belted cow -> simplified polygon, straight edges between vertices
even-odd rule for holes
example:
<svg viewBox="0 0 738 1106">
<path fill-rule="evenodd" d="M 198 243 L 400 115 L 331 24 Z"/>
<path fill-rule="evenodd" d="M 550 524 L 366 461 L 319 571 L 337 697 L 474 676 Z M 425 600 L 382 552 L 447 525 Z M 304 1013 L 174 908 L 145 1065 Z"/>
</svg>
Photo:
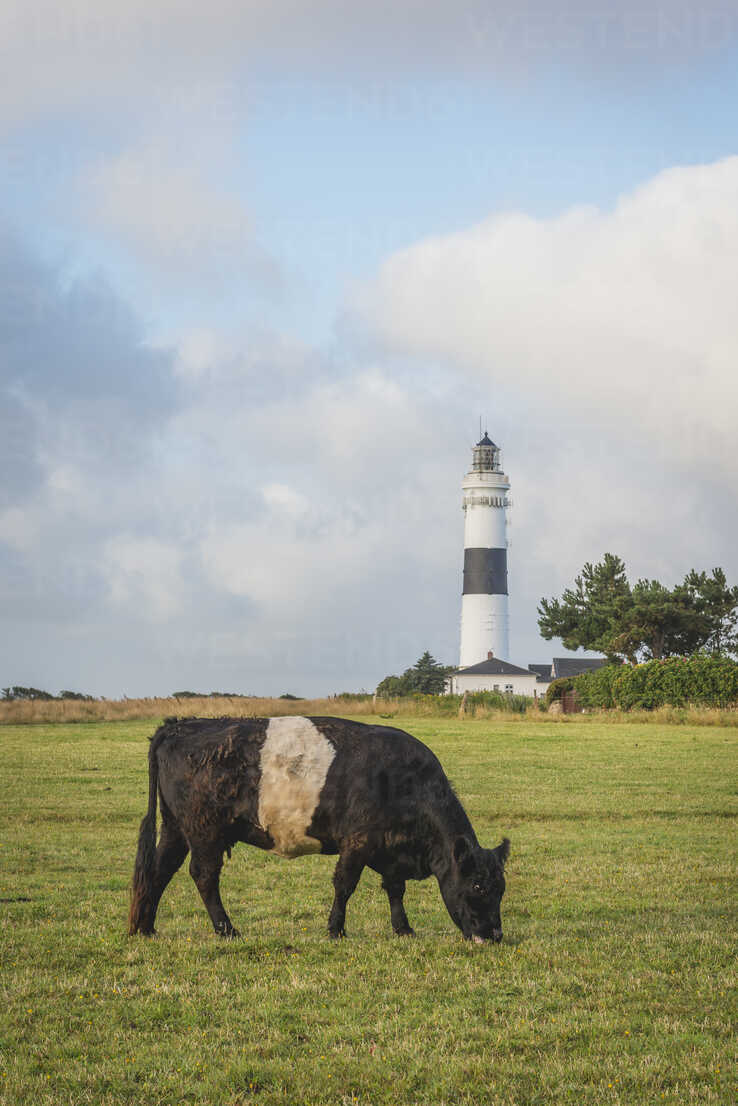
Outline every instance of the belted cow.
<svg viewBox="0 0 738 1106">
<path fill-rule="evenodd" d="M 129 933 L 153 934 L 157 908 L 165 888 L 190 851 L 190 872 L 218 935 L 237 936 L 220 896 L 219 881 L 224 853 L 241 841 L 289 858 L 311 853 L 339 855 L 333 879 L 335 894 L 328 921 L 330 937 L 344 937 L 346 905 L 366 865 L 379 873 L 389 900 L 392 927 L 397 935 L 413 934 L 402 902 L 407 880 L 436 876 L 447 911 L 466 939 L 501 941 L 500 903 L 505 889 L 504 867 L 510 847 L 507 839 L 494 849 L 481 848 L 467 816 L 436 756 L 422 743 L 402 730 L 330 717 L 287 717 L 265 719 L 169 719 L 154 733 L 149 750 L 149 806 L 140 828 L 129 919 Z M 161 813 L 161 831 L 156 845 L 157 798 Z"/>
</svg>

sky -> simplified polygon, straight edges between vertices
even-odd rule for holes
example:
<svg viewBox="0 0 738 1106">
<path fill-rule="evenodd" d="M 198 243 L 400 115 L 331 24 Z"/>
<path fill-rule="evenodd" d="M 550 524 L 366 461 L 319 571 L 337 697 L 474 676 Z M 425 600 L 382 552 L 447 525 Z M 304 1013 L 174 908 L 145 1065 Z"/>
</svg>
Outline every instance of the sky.
<svg viewBox="0 0 738 1106">
<path fill-rule="evenodd" d="M 8 1 L 0 12 L 0 682 L 117 697 L 191 690 L 310 695 L 371 688 L 428 649 L 444 664 L 458 661 L 463 535 L 461 487 L 482 416 L 511 480 L 509 575 L 512 662 L 525 665 L 566 652 L 537 634 L 536 605 L 569 585 L 583 564 L 611 551 L 624 558 L 630 575 L 676 583 L 691 569 L 721 567 L 738 582 L 738 328 L 738 8 L 725 0 L 528 1 L 432 0 L 202 2 Z"/>
</svg>

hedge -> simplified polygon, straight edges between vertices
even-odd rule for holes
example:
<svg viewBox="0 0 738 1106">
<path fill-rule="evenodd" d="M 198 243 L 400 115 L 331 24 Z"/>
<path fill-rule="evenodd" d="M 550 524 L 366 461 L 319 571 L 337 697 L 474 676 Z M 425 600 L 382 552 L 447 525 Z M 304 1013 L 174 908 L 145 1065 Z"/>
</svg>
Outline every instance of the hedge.
<svg viewBox="0 0 738 1106">
<path fill-rule="evenodd" d="M 613 680 L 613 703 L 622 709 L 642 708 L 649 709 L 665 705 L 681 706 L 692 705 L 725 707 L 738 704 L 738 663 L 728 658 L 697 654 L 691 657 L 654 660 L 635 667 L 622 669 Z"/>
<path fill-rule="evenodd" d="M 652 660 L 636 666 L 611 664 L 573 678 L 554 681 L 547 690 L 547 702 L 560 698 L 564 691 L 574 688 L 580 706 L 584 708 L 615 709 L 652 709 L 662 706 L 709 706 L 724 707 L 738 705 L 738 663 L 730 658 L 696 654 L 690 657 L 673 657 L 661 660 Z"/>
</svg>

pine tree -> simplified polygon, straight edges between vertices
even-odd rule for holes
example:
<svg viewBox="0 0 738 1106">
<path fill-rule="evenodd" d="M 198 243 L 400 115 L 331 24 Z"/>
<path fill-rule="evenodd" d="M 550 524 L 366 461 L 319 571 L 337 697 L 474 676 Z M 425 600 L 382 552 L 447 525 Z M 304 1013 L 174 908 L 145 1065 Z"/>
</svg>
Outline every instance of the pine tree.
<svg viewBox="0 0 738 1106">
<path fill-rule="evenodd" d="M 626 575 L 623 560 L 611 554 L 605 554 L 603 563 L 593 565 L 587 562 L 571 588 L 565 590 L 561 599 L 542 599 L 538 609 L 540 630 L 546 641 L 558 636 L 568 650 L 582 648 L 599 651 L 612 660 L 623 658 L 634 664 L 640 659 L 660 659 L 675 655 L 689 655 L 701 651 L 722 655 L 738 652 L 738 587 L 729 588 L 723 569 L 714 568 L 711 576 L 691 570 L 682 583 L 670 589 L 656 580 L 641 579 L 631 587 Z"/>
<path fill-rule="evenodd" d="M 405 670 L 402 676 L 391 675 L 384 678 L 377 687 L 376 694 L 384 698 L 390 698 L 418 693 L 425 694 L 443 694 L 446 676 L 455 669 L 450 666 L 443 666 L 426 650 L 413 666 Z"/>
</svg>

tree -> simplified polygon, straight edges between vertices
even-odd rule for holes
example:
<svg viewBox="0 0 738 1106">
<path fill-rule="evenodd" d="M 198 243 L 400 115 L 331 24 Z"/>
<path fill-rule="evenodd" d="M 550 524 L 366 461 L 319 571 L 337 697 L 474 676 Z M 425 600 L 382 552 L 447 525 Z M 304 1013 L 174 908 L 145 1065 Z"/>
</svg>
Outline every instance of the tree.
<svg viewBox="0 0 738 1106">
<path fill-rule="evenodd" d="M 729 588 L 722 568 L 714 568 L 711 576 L 691 570 L 682 583 L 670 589 L 656 580 L 639 579 L 631 588 L 621 558 L 606 553 L 603 562 L 596 565 L 586 564 L 570 589 L 565 590 L 561 599 L 542 600 L 538 608 L 540 630 L 545 640 L 560 636 L 565 647 L 571 649 L 584 648 L 602 652 L 611 660 L 624 658 L 634 665 L 639 659 L 658 659 L 704 651 L 719 655 L 734 653 L 738 648 L 738 588 Z"/>
<path fill-rule="evenodd" d="M 378 685 L 376 689 L 376 693 L 378 697 L 387 699 L 400 697 L 406 694 L 405 685 L 403 678 L 395 675 L 389 675 L 382 680 Z"/>
<path fill-rule="evenodd" d="M 402 676 L 391 675 L 384 678 L 377 687 L 376 693 L 379 697 L 386 698 L 399 697 L 416 693 L 427 694 L 439 694 L 443 693 L 446 676 L 455 669 L 451 666 L 444 666 L 435 660 L 429 651 L 425 651 L 412 668 L 406 669 Z"/>
<path fill-rule="evenodd" d="M 449 670 L 446 666 L 439 664 L 427 649 L 411 669 L 406 671 L 405 676 L 408 680 L 410 691 L 427 694 L 441 694 L 444 689 L 445 679 Z"/>
<path fill-rule="evenodd" d="M 55 697 L 50 693 L 44 690 L 31 687 L 17 686 L 8 687 L 3 689 L 3 699 L 8 701 L 19 700 L 28 700 L 32 701 L 39 700 L 51 700 Z"/>
<path fill-rule="evenodd" d="M 713 568 L 712 576 L 692 570 L 685 578 L 683 586 L 689 593 L 696 613 L 696 633 L 703 638 L 702 649 L 714 655 L 738 654 L 738 587 L 728 587 L 724 571 L 720 568 Z"/>
<path fill-rule="evenodd" d="M 538 608 L 539 618 L 538 623 L 542 636 L 547 640 L 557 637 L 561 638 L 566 649 L 574 650 L 582 648 L 600 651 L 613 659 L 625 652 L 613 642 L 613 626 L 618 624 L 631 603 L 631 590 L 626 576 L 624 563 L 619 557 L 606 553 L 602 564 L 585 563 L 580 575 L 575 578 L 574 587 L 565 590 L 561 599 L 542 600 Z"/>
</svg>

